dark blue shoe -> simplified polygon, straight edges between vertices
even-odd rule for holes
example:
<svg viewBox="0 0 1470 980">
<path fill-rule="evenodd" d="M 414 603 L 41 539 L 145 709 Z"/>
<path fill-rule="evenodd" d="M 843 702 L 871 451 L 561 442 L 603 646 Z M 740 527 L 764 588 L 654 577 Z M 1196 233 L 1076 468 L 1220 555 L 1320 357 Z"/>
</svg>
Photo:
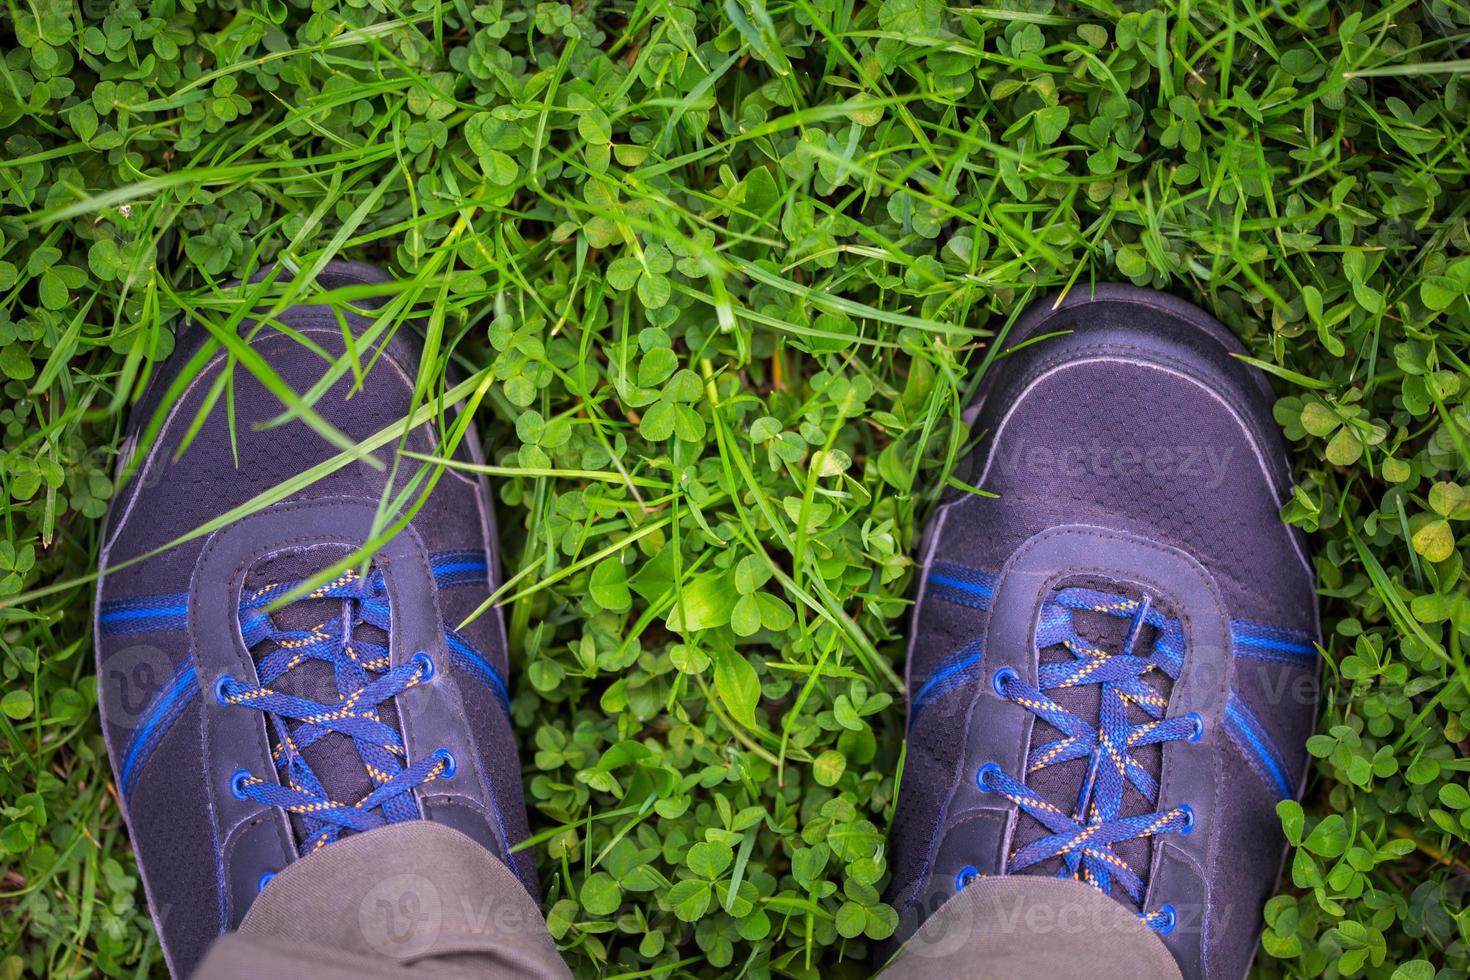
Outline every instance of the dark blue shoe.
<svg viewBox="0 0 1470 980">
<path fill-rule="evenodd" d="M 238 926 L 259 890 L 287 864 L 345 836 L 399 821 L 429 819 L 458 829 L 496 853 L 535 896 L 536 882 L 528 852 L 510 852 L 527 835 L 523 793 L 508 711 L 506 644 L 498 611 L 455 628 L 487 598 L 496 576 L 493 514 L 483 481 L 447 469 L 436 479 L 413 459 L 392 456 L 395 446 L 425 454 L 443 454 L 437 418 L 403 434 L 421 349 L 408 330 L 340 306 L 295 305 L 263 324 L 247 321 L 238 332 L 291 389 L 307 394 L 344 349 L 344 328 L 357 336 L 364 383 L 355 392 L 353 371 L 327 384 L 314 409 L 355 444 L 386 431 L 379 470 L 358 459 L 244 517 L 234 511 L 339 452 L 300 420 L 263 428 L 284 411 L 280 401 L 237 365 L 229 392 L 234 432 L 219 385 L 228 364 L 206 328 L 191 323 L 134 412 L 126 448 L 136 445 L 159 405 L 170 406 L 145 457 L 114 503 L 103 542 L 97 619 L 99 703 L 117 785 L 166 960 L 176 976 L 189 975 L 215 937 Z M 376 549 L 370 565 L 339 568 L 325 584 L 280 607 L 277 600 L 391 529 L 375 521 L 381 505 L 410 506 L 428 492 L 407 526 Z M 387 280 L 371 267 L 333 262 L 318 276 L 316 290 L 356 292 L 355 308 L 381 306 Z M 219 398 L 181 457 L 179 452 L 200 407 Z M 213 520 L 218 529 L 160 553 L 157 549 Z M 476 435 L 466 431 L 458 458 L 477 459 Z M 179 380 L 191 359 L 206 362 L 193 381 Z"/>
<path fill-rule="evenodd" d="M 982 387 L 974 431 L 984 436 L 961 476 L 999 498 L 963 494 L 944 503 L 927 529 L 908 662 L 909 746 L 893 830 L 889 900 L 899 911 L 901 941 L 959 890 L 984 877 L 1027 874 L 1078 879 L 1117 899 L 1160 935 L 1186 977 L 1242 978 L 1249 967 L 1286 847 L 1274 806 L 1302 790 L 1317 699 L 1318 625 L 1313 574 L 1300 535 L 1278 518 L 1292 482 L 1286 449 L 1271 417 L 1271 391 L 1261 374 L 1230 355 L 1243 350 L 1226 329 L 1196 308 L 1162 293 L 1105 285 L 1090 297 L 1080 287 L 1055 309 L 1050 296 L 1022 315 L 1005 341 L 1006 348 L 1062 330 L 998 361 Z"/>
</svg>

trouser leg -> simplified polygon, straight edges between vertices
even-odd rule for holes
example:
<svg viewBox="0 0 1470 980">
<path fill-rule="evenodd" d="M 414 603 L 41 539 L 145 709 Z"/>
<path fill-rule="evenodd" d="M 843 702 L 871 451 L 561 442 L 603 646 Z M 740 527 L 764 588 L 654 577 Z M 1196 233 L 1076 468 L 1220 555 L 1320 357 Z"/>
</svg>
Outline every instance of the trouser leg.
<svg viewBox="0 0 1470 980">
<path fill-rule="evenodd" d="M 970 884 L 931 915 L 882 972 L 883 980 L 1011 980 L 1017 978 L 1048 980 L 1138 980 L 1142 978 L 1180 980 L 1179 968 L 1159 937 L 1121 904 L 1091 886 L 1069 879 L 1028 875 L 981 879 Z"/>
<path fill-rule="evenodd" d="M 455 980 L 461 978 L 569 977 L 540 911 L 510 870 L 480 845 L 454 829 L 424 820 L 391 825 L 348 837 L 290 865 L 268 884 L 236 931 L 218 939 L 196 975 L 207 980 L 250 980 L 309 975 L 319 980 L 410 977 L 414 980 Z"/>
</svg>

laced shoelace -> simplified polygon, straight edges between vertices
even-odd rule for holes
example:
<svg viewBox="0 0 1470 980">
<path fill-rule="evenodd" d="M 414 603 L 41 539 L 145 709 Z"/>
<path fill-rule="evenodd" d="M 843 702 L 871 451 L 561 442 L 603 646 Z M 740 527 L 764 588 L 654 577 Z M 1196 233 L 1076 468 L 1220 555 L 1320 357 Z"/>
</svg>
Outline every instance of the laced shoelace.
<svg viewBox="0 0 1470 980">
<path fill-rule="evenodd" d="M 232 774 L 231 789 L 234 795 L 299 814 L 306 832 L 299 851 L 304 856 L 337 839 L 346 830 L 361 831 L 420 817 L 412 790 L 434 780 L 453 776 L 456 766 L 454 755 L 443 749 L 410 764 L 400 733 L 379 717 L 378 706 L 432 677 L 436 667 L 427 653 L 416 653 L 408 662 L 392 667 L 387 647 L 354 638 L 354 630 L 362 623 L 388 631 L 389 609 L 379 572 L 364 577 L 351 570 L 303 596 L 302 600 L 341 599 L 341 617 L 308 630 L 278 629 L 264 609 L 302 584 L 298 581 L 270 584 L 243 595 L 240 605 L 241 630 L 248 649 L 272 640 L 276 646 L 257 663 L 258 686 L 224 676 L 217 682 L 214 694 L 219 703 L 265 711 L 277 739 L 272 756 L 280 778 L 274 782 L 242 769 Z M 301 753 L 332 732 L 351 738 L 374 787 L 368 795 L 353 803 L 333 800 Z M 270 688 L 288 672 L 311 659 L 331 666 L 339 698 L 329 705 Z"/>
<path fill-rule="evenodd" d="M 1125 785 L 1131 784 L 1149 805 L 1158 807 L 1158 781 L 1130 753 L 1139 747 L 1171 741 L 1198 741 L 1203 734 L 1203 720 L 1194 712 L 1166 719 L 1167 700 L 1144 679 L 1151 670 L 1176 681 L 1185 656 L 1181 623 L 1158 613 L 1148 595 L 1136 600 L 1083 588 L 1059 589 L 1043 607 L 1035 636 L 1038 649 L 1061 645 L 1072 654 L 1072 660 L 1040 664 L 1037 687 L 1027 684 L 1012 667 L 1000 667 L 990 681 L 996 694 L 1023 707 L 1061 733 L 1061 737 L 1032 749 L 1027 760 L 1027 777 L 1044 768 L 1077 759 L 1087 759 L 1087 769 L 1072 813 L 1046 799 L 992 761 L 977 770 L 976 783 L 983 792 L 1000 794 L 1045 826 L 1047 834 L 1017 849 L 1009 857 L 1004 874 L 1016 874 L 1055 857 L 1063 862 L 1057 876 L 1079 879 L 1111 896 L 1115 883 L 1140 907 L 1146 883 L 1112 848 L 1119 843 L 1167 833 L 1190 834 L 1196 817 L 1188 804 L 1120 818 Z M 1082 610 L 1130 620 L 1122 652 L 1109 654 L 1076 633 L 1073 616 Z M 1064 708 L 1045 692 L 1083 685 L 1101 685 L 1099 719 L 1092 724 Z M 1177 920 L 1171 905 L 1137 913 L 1155 931 L 1169 933 Z M 1149 652 L 1140 652 L 1140 637 L 1146 625 L 1156 631 Z M 968 865 L 956 877 L 960 889 L 980 875 Z M 1130 705 L 1142 710 L 1149 720 L 1135 725 L 1129 718 Z"/>
</svg>

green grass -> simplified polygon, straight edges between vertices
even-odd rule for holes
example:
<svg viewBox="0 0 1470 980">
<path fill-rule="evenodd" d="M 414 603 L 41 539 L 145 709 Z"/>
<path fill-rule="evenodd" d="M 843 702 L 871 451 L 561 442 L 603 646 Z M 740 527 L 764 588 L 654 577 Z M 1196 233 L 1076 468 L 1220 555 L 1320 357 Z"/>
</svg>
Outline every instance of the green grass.
<svg viewBox="0 0 1470 980">
<path fill-rule="evenodd" d="M 0 509 L 0 738 L 0 975 L 154 975 L 162 970 L 97 727 L 89 614 L 97 539 L 126 410 L 188 311 L 230 330 L 248 301 L 220 283 L 272 261 L 310 270 L 337 254 L 377 261 L 404 282 L 386 323 L 426 313 L 436 346 L 420 370 L 419 396 L 431 399 L 452 360 L 471 378 L 499 498 L 518 730 L 551 926 L 578 975 L 857 976 L 893 918 L 879 900 L 902 737 L 902 634 L 916 534 L 966 440 L 956 416 L 1017 311 L 1047 287 L 1124 279 L 1188 295 L 1236 330 L 1279 384 L 1278 417 L 1299 449 L 1299 489 L 1285 516 L 1311 533 L 1324 603 L 1328 665 L 1306 812 L 1283 811 L 1297 849 L 1257 964 L 1267 976 L 1463 977 L 1470 968 L 1469 601 L 1459 535 L 1470 518 L 1470 8 L 1461 0 L 1268 4 L 1239 0 L 1011 2 L 947 8 L 938 0 L 627 0 L 595 4 L 268 0 L 235 14 L 196 0 L 7 3 L 0 7 Z M 288 397 L 282 411 L 312 421 L 309 399 Z"/>
</svg>

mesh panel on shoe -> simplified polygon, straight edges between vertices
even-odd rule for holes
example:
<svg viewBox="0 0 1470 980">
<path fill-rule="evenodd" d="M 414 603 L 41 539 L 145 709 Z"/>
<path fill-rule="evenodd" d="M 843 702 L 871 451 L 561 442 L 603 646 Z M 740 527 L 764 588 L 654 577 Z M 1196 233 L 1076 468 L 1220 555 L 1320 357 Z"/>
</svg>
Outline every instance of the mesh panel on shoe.
<svg viewBox="0 0 1470 980">
<path fill-rule="evenodd" d="M 965 697 L 951 697 L 940 700 L 924 712 L 910 733 L 900 794 L 904 804 L 896 809 L 890 841 L 893 855 L 890 866 L 895 874 L 890 886 L 891 900 L 906 903 L 910 891 L 917 885 L 924 866 L 924 858 L 939 828 L 945 797 L 960 774 L 961 754 L 965 739 L 964 725 L 968 703 Z"/>
<path fill-rule="evenodd" d="M 134 478 L 149 506 L 128 513 L 112 545 L 113 557 L 120 560 L 142 555 L 330 458 L 337 450 L 300 419 L 264 427 L 281 412 L 281 402 L 247 371 L 237 370 L 234 375 L 236 417 L 233 427 L 222 411 L 211 412 L 184 456 L 174 459 L 179 444 L 210 389 L 214 371 L 202 375 L 178 402 L 148 462 Z M 348 398 L 355 380 L 349 373 L 314 404 L 315 410 L 351 442 L 362 442 L 402 419 L 413 386 L 402 375 L 415 356 L 402 344 L 385 344 L 363 392 Z M 320 381 L 326 364 L 314 356 L 303 357 L 298 341 L 279 334 L 263 333 L 251 345 L 293 391 L 307 393 Z M 172 592 L 189 577 L 203 542 L 199 538 L 128 569 L 130 593 Z M 343 496 L 379 500 L 385 473 L 361 462 L 334 470 L 292 496 L 295 500 Z M 306 314 L 282 317 L 293 329 L 336 356 L 342 350 L 341 329 L 333 318 Z M 406 449 L 426 454 L 439 451 L 431 426 L 417 426 L 409 433 Z M 399 465 L 392 492 L 398 494 L 413 476 L 415 466 Z M 379 462 L 392 463 L 390 447 L 377 452 Z M 135 418 L 150 417 L 140 409 Z"/>
<path fill-rule="evenodd" d="M 1296 562 L 1280 560 L 1295 532 L 1280 522 L 1278 502 L 1263 479 L 1255 449 L 1237 421 L 1200 387 L 1155 370 L 1111 362 L 1071 366 L 1040 380 L 1010 412 L 994 446 L 976 455 L 990 463 L 983 488 L 999 495 L 994 499 L 968 495 L 952 505 L 938 557 L 980 568 L 1001 569 L 1017 546 L 1041 530 L 1064 524 L 1092 525 L 1140 535 L 1178 547 L 1200 558 L 1216 579 L 1233 614 L 1307 631 L 1315 628 L 1311 588 L 1304 588 L 1306 570 Z"/>
</svg>

